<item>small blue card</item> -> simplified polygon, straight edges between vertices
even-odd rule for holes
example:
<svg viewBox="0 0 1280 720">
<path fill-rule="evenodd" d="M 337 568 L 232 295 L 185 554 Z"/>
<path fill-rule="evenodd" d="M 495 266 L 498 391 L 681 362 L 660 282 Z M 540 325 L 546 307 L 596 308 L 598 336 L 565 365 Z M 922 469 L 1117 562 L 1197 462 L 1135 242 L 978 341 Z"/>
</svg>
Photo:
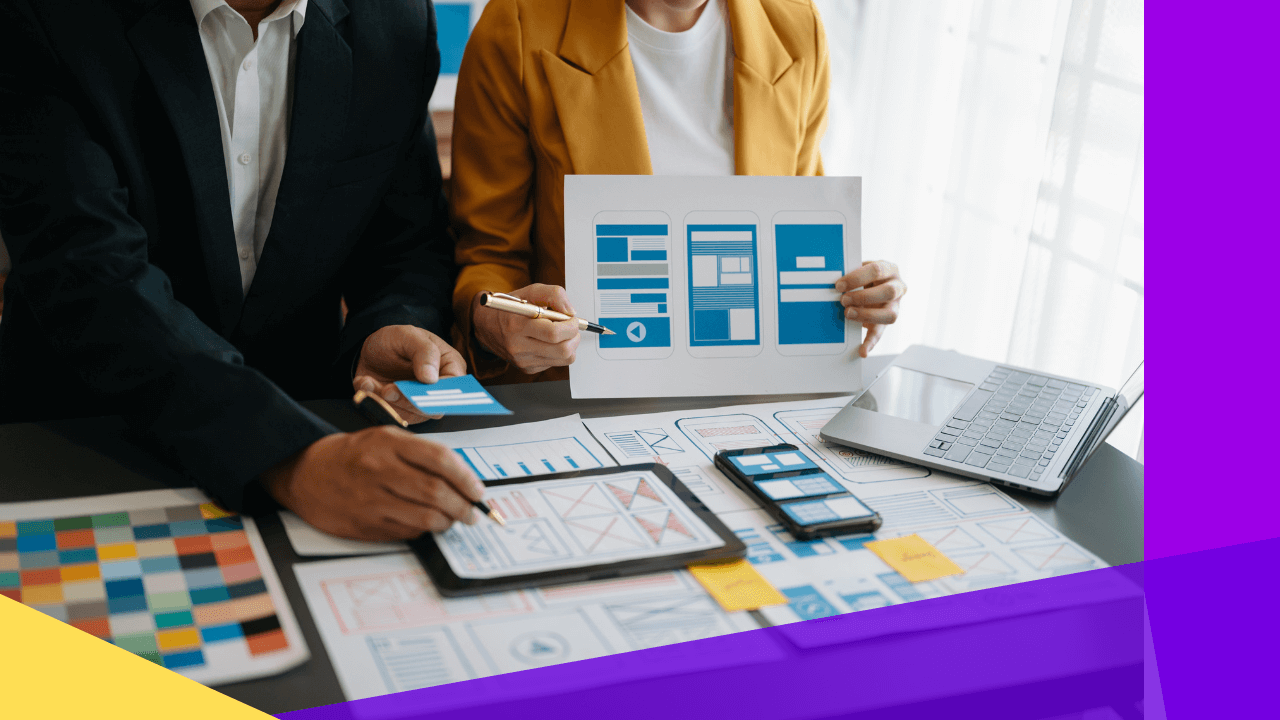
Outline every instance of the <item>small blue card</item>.
<svg viewBox="0 0 1280 720">
<path fill-rule="evenodd" d="M 436 384 L 425 384 L 413 381 L 397 381 L 396 385 L 406 398 L 423 413 L 429 415 L 470 415 L 513 414 L 503 406 L 471 375 L 464 376 L 440 378 Z"/>
</svg>

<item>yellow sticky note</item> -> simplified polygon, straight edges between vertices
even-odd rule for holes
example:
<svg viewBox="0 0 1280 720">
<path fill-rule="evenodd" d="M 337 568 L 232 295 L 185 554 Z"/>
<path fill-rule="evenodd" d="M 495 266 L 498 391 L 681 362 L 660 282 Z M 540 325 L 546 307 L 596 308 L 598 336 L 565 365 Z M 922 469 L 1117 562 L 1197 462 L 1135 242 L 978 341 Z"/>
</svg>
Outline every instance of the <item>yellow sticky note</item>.
<svg viewBox="0 0 1280 720">
<path fill-rule="evenodd" d="M 865 543 L 863 547 L 872 551 L 910 582 L 920 582 L 963 573 L 962 569 L 933 546 L 916 534 L 901 537 Z"/>
<path fill-rule="evenodd" d="M 200 510 L 201 514 L 204 519 L 215 519 L 232 516 L 234 514 L 211 502 L 200 504 Z"/>
<path fill-rule="evenodd" d="M 687 569 L 721 605 L 725 611 L 753 610 L 761 607 L 786 603 L 788 599 L 780 593 L 744 559 L 726 563 L 691 565 Z"/>
</svg>

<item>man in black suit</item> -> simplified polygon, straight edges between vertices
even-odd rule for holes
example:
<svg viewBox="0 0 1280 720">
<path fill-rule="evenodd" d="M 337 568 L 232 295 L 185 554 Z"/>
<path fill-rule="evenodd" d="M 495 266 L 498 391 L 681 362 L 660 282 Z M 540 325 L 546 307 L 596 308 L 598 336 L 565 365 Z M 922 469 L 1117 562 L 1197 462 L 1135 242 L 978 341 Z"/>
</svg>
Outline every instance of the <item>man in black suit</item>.
<svg viewBox="0 0 1280 720">
<path fill-rule="evenodd" d="M 251 510 L 269 495 L 328 532 L 364 539 L 404 538 L 476 518 L 469 501 L 480 498 L 483 486 L 452 451 L 393 428 L 343 434 L 296 403 L 300 399 L 350 395 L 355 387 L 379 392 L 408 410 L 391 381 L 463 374 L 465 362 L 445 341 L 453 280 L 452 249 L 427 105 L 440 66 L 429 0 L 111 0 L 0 0 L 0 228 L 13 260 L 0 327 L 0 422 L 71 415 L 121 414 L 150 445 L 188 471 L 195 482 L 231 508 Z M 340 297 L 351 310 L 342 323 Z"/>
</svg>

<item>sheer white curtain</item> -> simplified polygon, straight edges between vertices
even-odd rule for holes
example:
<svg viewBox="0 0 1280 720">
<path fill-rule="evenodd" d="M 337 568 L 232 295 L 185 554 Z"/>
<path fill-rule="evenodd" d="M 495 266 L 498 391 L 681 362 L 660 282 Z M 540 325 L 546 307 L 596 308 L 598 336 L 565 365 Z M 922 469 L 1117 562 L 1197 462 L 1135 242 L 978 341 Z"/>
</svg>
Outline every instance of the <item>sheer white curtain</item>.
<svg viewBox="0 0 1280 720">
<path fill-rule="evenodd" d="M 913 343 L 923 343 L 1118 386 L 1143 355 L 1143 4 L 1139 0 L 817 0 L 830 40 L 832 68 L 831 124 L 823 148 L 827 173 L 864 176 L 863 256 L 898 261 L 910 288 L 899 324 L 887 333 L 878 350 L 893 353 Z M 1140 456 L 1141 415 L 1127 421 L 1112 442 Z"/>
</svg>

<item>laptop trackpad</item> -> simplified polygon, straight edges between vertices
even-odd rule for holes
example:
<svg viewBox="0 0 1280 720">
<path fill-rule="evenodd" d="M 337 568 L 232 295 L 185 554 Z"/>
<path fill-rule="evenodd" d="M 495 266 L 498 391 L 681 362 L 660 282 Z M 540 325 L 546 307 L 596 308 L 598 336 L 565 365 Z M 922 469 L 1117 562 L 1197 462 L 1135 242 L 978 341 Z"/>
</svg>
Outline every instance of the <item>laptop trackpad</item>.
<svg viewBox="0 0 1280 720">
<path fill-rule="evenodd" d="M 890 367 L 852 404 L 856 407 L 934 426 L 941 426 L 951 418 L 955 409 L 973 388 L 973 384 L 917 371 L 894 365 Z"/>
</svg>

